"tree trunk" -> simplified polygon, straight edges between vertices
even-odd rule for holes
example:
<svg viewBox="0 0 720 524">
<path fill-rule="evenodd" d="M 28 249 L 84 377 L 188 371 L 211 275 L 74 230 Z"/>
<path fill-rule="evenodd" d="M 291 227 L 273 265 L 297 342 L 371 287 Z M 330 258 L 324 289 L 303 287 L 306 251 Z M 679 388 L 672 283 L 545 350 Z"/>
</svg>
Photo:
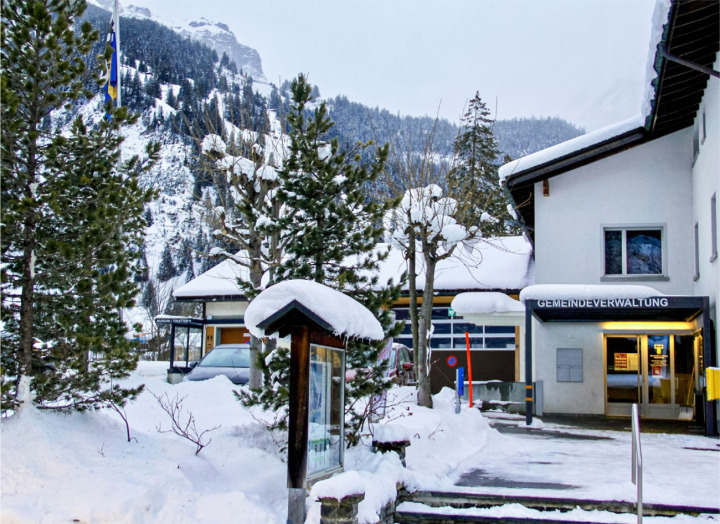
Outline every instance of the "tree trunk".
<svg viewBox="0 0 720 524">
<path fill-rule="evenodd" d="M 263 379 L 262 365 L 259 360 L 261 352 L 261 340 L 251 334 L 250 341 L 250 355 L 249 384 L 249 388 L 258 388 L 262 387 Z M 261 285 L 263 272 L 259 258 L 254 258 L 252 267 L 250 269 L 250 278 L 251 284 L 254 290 L 259 290 Z"/>
<path fill-rule="evenodd" d="M 32 364 L 34 339 L 33 334 L 35 307 L 35 262 L 37 215 L 34 207 L 37 200 L 35 172 L 37 168 L 36 160 L 35 143 L 30 143 L 28 151 L 27 173 L 28 179 L 25 188 L 25 195 L 31 203 L 26 211 L 22 234 L 23 238 L 23 259 L 22 276 L 20 282 L 21 291 L 20 312 L 19 335 L 20 349 L 22 354 L 18 374 L 18 386 L 23 375 L 32 377 Z"/>
<path fill-rule="evenodd" d="M 408 246 L 408 276 L 409 298 L 409 315 L 411 327 L 413 354 L 413 361 L 416 367 L 419 360 L 418 356 L 419 342 L 418 307 L 416 267 L 416 261 L 417 255 L 414 243 Z"/>
<path fill-rule="evenodd" d="M 428 361 L 429 351 L 429 332 L 431 324 L 433 305 L 435 271 L 436 261 L 431 257 L 426 254 L 424 258 L 426 266 L 426 273 L 425 284 L 423 292 L 423 300 L 420 312 L 419 327 L 419 344 L 417 370 L 418 368 L 418 405 L 431 408 L 433 407 Z"/>
</svg>

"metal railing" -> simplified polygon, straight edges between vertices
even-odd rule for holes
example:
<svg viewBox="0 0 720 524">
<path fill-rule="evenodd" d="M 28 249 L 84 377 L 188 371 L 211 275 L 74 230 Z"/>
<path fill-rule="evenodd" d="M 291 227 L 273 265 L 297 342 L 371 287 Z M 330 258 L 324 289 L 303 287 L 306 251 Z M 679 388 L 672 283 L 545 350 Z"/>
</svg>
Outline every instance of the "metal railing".
<svg viewBox="0 0 720 524">
<path fill-rule="evenodd" d="M 632 481 L 637 487 L 637 522 L 642 524 L 642 516 L 643 512 L 642 501 L 642 489 L 643 467 L 642 452 L 640 438 L 639 413 L 637 404 L 633 404 L 631 413 L 632 433 Z"/>
</svg>

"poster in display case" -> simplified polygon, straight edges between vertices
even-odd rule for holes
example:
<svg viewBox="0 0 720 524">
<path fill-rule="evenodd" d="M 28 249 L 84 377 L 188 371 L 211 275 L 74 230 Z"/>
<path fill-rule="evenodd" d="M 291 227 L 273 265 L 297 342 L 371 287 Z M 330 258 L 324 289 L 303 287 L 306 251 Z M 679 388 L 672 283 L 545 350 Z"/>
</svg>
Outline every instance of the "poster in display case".
<svg viewBox="0 0 720 524">
<path fill-rule="evenodd" d="M 309 400 L 308 417 L 308 466 L 307 475 L 309 479 L 326 475 L 341 469 L 343 462 L 344 400 L 344 350 L 316 344 L 310 344 Z"/>
</svg>

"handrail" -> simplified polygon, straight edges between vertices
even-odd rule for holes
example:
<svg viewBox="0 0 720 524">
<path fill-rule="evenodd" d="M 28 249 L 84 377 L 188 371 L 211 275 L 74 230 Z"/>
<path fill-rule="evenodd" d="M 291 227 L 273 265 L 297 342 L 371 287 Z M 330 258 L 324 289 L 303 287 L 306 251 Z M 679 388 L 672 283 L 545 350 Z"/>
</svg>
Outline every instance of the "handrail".
<svg viewBox="0 0 720 524">
<path fill-rule="evenodd" d="M 642 452 L 640 438 L 640 432 L 639 419 L 638 404 L 633 404 L 631 416 L 632 434 L 632 481 L 637 487 L 637 520 L 638 524 L 642 524 L 642 515 L 643 511 L 642 504 L 642 487 L 643 467 Z"/>
</svg>

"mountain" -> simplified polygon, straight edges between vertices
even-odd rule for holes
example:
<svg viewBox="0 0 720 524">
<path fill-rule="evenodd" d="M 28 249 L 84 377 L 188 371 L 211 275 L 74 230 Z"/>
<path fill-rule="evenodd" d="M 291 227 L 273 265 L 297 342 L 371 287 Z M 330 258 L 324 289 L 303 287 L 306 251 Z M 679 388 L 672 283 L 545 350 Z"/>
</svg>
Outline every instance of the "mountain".
<svg viewBox="0 0 720 524">
<path fill-rule="evenodd" d="M 277 87 L 264 79 L 259 53 L 239 42 L 227 26 L 202 19 L 179 27 L 157 21 L 149 10 L 130 6 L 124 11 L 121 21 L 123 55 L 122 96 L 124 105 L 141 116 L 137 124 L 127 131 L 122 155 L 140 154 L 148 140 L 162 143 L 161 159 L 155 168 L 143 178 L 142 185 L 158 189 L 158 198 L 147 207 L 148 226 L 142 264 L 146 271 L 139 300 L 141 306 L 128 313 L 128 321 L 141 323 L 147 332 L 156 329 L 151 320 L 156 313 L 198 314 L 170 301 L 172 290 L 210 268 L 215 262 L 206 256 L 212 247 L 220 247 L 210 224 L 213 209 L 226 195 L 221 195 L 214 189 L 198 149 L 198 139 L 218 129 L 225 129 L 237 136 L 255 137 L 263 143 L 283 131 L 282 115 L 288 114 L 290 105 L 289 81 Z M 459 131 L 457 124 L 425 117 L 400 116 L 380 108 L 370 108 L 340 96 L 326 100 L 330 116 L 336 123 L 329 134 L 349 149 L 359 141 L 373 140 L 381 144 L 403 136 L 421 152 L 423 136 L 436 124 L 435 151 L 440 155 L 451 156 L 453 142 Z M 578 136 L 582 131 L 557 118 L 532 118 L 495 122 L 495 132 L 502 152 L 515 158 Z M 62 111 L 52 116 L 55 122 L 68 122 L 78 110 L 96 122 L 103 117 L 102 98 L 99 94 L 92 100 L 77 104 L 72 111 Z M 113 0 L 93 0 L 84 15 L 104 36 L 111 20 L 108 5 Z M 94 58 L 104 49 L 105 41 L 102 37 L 91 54 Z M 91 58 L 87 67 L 98 67 Z"/>
<path fill-rule="evenodd" d="M 254 49 L 239 43 L 234 34 L 225 24 L 212 22 L 202 17 L 202 20 L 189 22 L 186 27 L 179 27 L 175 28 L 179 33 L 203 44 L 214 50 L 221 56 L 224 52 L 229 58 L 241 71 L 247 74 L 257 81 L 265 81 L 260 54 Z"/>
</svg>

